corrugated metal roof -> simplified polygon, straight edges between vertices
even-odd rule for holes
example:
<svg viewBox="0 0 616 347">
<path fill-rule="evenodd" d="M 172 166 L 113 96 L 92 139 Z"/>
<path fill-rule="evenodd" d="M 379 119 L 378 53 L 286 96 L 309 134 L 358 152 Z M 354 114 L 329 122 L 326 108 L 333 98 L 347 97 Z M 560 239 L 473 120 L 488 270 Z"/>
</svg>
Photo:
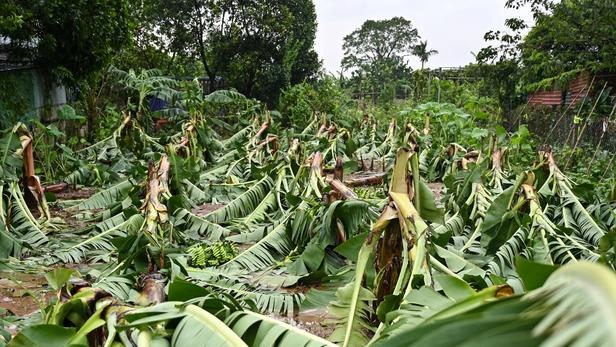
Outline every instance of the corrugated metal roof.
<svg viewBox="0 0 616 347">
<path fill-rule="evenodd" d="M 4 63 L 0 61 L 0 72 L 14 71 L 19 70 L 33 69 L 35 67 L 31 64 L 22 64 L 8 63 Z"/>
<path fill-rule="evenodd" d="M 8 61 L 8 53 L 4 52 L 0 52 L 0 72 L 18 70 L 29 69 L 33 68 L 33 64 L 32 64 L 28 62 L 16 62 Z"/>
<path fill-rule="evenodd" d="M 616 74 L 599 74 L 592 76 L 587 72 L 582 72 L 574 79 L 570 81 L 564 93 L 565 95 L 563 101 L 563 91 L 559 90 L 543 91 L 539 91 L 528 96 L 528 100 L 529 104 L 538 105 L 560 105 L 562 104 L 575 106 L 585 98 L 594 93 L 591 89 L 592 85 L 596 86 L 600 84 L 596 83 L 602 81 L 601 85 L 606 82 L 610 85 L 616 87 Z"/>
<path fill-rule="evenodd" d="M 533 94 L 529 96 L 528 103 L 534 105 L 561 105 L 562 101 L 562 91 L 558 90 L 556 91 L 540 91 Z"/>
</svg>

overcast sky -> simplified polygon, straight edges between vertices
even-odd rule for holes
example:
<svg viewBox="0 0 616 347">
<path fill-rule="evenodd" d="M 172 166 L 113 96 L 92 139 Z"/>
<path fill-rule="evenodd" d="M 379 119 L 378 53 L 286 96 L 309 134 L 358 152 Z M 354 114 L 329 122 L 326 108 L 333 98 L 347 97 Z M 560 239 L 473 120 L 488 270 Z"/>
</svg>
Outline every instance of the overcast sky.
<svg viewBox="0 0 616 347">
<path fill-rule="evenodd" d="M 530 10 L 524 9 L 518 11 L 506 10 L 504 6 L 505 0 L 315 0 L 318 24 L 316 43 L 316 50 L 323 61 L 325 69 L 334 73 L 340 70 L 340 64 L 343 54 L 342 45 L 344 36 L 359 28 L 366 19 L 380 20 L 400 15 L 411 21 L 423 40 L 428 40 L 428 47 L 439 51 L 438 55 L 432 57 L 426 67 L 447 67 L 462 66 L 475 60 L 470 52 L 476 52 L 486 45 L 482 36 L 489 30 L 504 28 L 504 19 L 516 16 L 531 20 Z M 418 60 L 410 60 L 411 66 L 417 69 L 420 65 Z"/>
</svg>

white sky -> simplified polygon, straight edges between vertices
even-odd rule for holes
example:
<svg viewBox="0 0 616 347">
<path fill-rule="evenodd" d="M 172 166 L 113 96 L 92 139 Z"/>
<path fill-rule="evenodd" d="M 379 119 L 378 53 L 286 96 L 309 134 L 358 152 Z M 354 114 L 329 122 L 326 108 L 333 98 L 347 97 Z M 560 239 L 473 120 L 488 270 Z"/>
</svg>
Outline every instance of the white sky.
<svg viewBox="0 0 616 347">
<path fill-rule="evenodd" d="M 401 16 L 411 21 L 423 40 L 428 40 L 428 47 L 439 51 L 438 55 L 432 57 L 426 67 L 446 67 L 463 66 L 475 60 L 471 53 L 487 45 L 482 37 L 487 31 L 504 28 L 505 18 L 520 17 L 531 23 L 532 17 L 529 9 L 522 9 L 518 11 L 506 10 L 504 6 L 505 0 L 315 0 L 318 28 L 315 46 L 319 57 L 323 60 L 325 69 L 330 72 L 335 73 L 340 70 L 340 64 L 343 54 L 343 37 L 360 27 L 366 19 L 378 20 Z M 414 69 L 420 66 L 419 62 L 414 58 L 409 61 Z"/>
</svg>

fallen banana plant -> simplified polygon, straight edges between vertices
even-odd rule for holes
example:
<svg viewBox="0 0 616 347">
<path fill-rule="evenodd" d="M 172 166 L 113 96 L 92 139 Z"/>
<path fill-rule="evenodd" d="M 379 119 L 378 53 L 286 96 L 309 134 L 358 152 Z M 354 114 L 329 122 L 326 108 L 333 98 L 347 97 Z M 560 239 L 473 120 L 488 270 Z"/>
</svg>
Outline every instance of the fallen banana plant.
<svg viewBox="0 0 616 347">
<path fill-rule="evenodd" d="M 399 295 L 403 293 L 407 294 L 412 290 L 415 279 L 421 276 L 424 284 L 430 286 L 432 282 L 427 256 L 428 225 L 420 215 L 420 210 L 414 205 L 421 206 L 424 202 L 427 212 L 429 206 L 422 194 L 421 184 L 418 172 L 417 152 L 407 149 L 400 149 L 397 154 L 389 190 L 389 202 L 383 210 L 379 218 L 374 224 L 359 252 L 356 269 L 355 280 L 350 297 L 345 333 L 340 341 L 344 347 L 359 345 L 367 340 L 361 331 L 366 324 L 361 322 L 367 319 L 365 310 L 359 309 L 364 305 L 365 296 L 360 294 L 367 289 L 363 288 L 363 280 L 370 254 L 376 250 L 375 259 L 375 269 L 377 273 L 374 285 L 374 297 L 377 304 L 383 301 L 387 295 Z M 412 156 L 411 165 L 412 175 L 409 175 L 409 160 Z"/>
<path fill-rule="evenodd" d="M 524 295 L 499 295 L 500 288 L 490 289 L 497 295 L 484 296 L 490 292 L 481 292 L 454 303 L 439 299 L 441 303 L 436 305 L 433 298 L 426 310 L 432 310 L 420 319 L 393 326 L 370 346 L 434 346 L 438 336 L 438 345 L 446 346 L 482 344 L 487 345 L 496 345 L 505 341 L 516 345 L 535 346 L 610 346 L 616 337 L 613 327 L 616 322 L 616 296 L 616 277 L 614 273 L 601 265 L 581 262 L 563 267 L 553 272 L 544 285 Z M 419 301 L 418 305 L 425 305 L 427 301 Z"/>
</svg>

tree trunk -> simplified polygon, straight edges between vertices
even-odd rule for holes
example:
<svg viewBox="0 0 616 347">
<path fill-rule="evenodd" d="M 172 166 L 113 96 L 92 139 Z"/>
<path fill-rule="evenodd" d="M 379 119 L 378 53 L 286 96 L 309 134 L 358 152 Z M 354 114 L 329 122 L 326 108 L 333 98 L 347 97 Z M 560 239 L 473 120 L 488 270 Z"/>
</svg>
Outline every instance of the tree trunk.
<svg viewBox="0 0 616 347">
<path fill-rule="evenodd" d="M 87 135 L 88 141 L 92 142 L 94 135 L 94 126 L 96 119 L 96 98 L 90 86 L 90 90 L 88 95 L 86 95 L 87 123 L 86 127 L 87 129 Z"/>
<path fill-rule="evenodd" d="M 209 86 L 210 92 L 214 91 L 216 86 L 216 75 L 211 69 L 207 61 L 207 56 L 205 50 L 205 44 L 203 38 L 204 30 L 203 23 L 201 17 L 201 12 L 198 4 L 196 0 L 194 3 L 194 7 L 197 14 L 198 19 L 197 23 L 198 27 L 198 34 L 199 52 L 203 66 L 209 79 Z"/>
</svg>

